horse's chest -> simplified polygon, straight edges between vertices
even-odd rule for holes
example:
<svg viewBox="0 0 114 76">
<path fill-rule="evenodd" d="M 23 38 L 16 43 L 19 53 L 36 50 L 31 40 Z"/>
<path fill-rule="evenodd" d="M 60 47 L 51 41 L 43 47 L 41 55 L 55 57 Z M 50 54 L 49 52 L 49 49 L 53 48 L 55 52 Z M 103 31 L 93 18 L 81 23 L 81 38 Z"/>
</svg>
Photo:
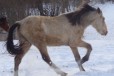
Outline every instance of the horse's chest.
<svg viewBox="0 0 114 76">
<path fill-rule="evenodd" d="M 77 30 L 79 29 L 72 31 L 69 35 L 68 40 L 69 38 L 68 43 L 68 45 L 73 46 L 75 46 L 79 44 L 82 38 L 83 34 L 83 30 Z"/>
</svg>

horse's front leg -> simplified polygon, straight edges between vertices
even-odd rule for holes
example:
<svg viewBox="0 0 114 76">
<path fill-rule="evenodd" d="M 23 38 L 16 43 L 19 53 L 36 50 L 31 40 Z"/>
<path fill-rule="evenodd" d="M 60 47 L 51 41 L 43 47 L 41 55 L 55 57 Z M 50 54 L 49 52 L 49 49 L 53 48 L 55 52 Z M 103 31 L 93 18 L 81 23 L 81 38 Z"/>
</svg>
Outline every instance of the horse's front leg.
<svg viewBox="0 0 114 76">
<path fill-rule="evenodd" d="M 74 55 L 76 61 L 80 70 L 81 71 L 85 71 L 82 65 L 81 60 L 77 47 L 74 47 L 70 46 L 71 49 Z"/>
<path fill-rule="evenodd" d="M 79 45 L 79 47 L 84 47 L 88 50 L 87 51 L 86 55 L 82 58 L 81 62 L 82 64 L 90 59 L 89 58 L 89 57 L 92 50 L 92 48 L 90 44 L 83 41 L 81 41 Z"/>
</svg>

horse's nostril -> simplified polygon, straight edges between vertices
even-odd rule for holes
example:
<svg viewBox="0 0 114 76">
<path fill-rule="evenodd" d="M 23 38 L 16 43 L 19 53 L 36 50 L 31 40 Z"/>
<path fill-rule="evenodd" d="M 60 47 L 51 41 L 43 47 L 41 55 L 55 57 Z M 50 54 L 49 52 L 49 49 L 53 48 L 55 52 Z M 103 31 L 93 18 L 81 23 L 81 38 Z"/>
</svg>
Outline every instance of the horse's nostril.
<svg viewBox="0 0 114 76">
<path fill-rule="evenodd" d="M 108 33 L 108 31 L 105 31 L 101 33 L 101 35 L 105 35 L 105 37 Z"/>
<path fill-rule="evenodd" d="M 106 36 L 108 33 L 108 31 L 106 31 L 105 34 Z"/>
</svg>

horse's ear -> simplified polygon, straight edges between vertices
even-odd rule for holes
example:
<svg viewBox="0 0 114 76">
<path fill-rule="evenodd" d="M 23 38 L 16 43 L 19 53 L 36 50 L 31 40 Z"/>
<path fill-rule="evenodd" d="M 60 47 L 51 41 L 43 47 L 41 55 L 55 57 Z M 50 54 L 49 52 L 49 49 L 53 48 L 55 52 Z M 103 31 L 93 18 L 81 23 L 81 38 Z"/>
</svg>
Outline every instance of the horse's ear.
<svg viewBox="0 0 114 76">
<path fill-rule="evenodd" d="M 98 14 L 99 13 L 101 13 L 101 11 L 99 7 L 97 9 Z"/>
</svg>

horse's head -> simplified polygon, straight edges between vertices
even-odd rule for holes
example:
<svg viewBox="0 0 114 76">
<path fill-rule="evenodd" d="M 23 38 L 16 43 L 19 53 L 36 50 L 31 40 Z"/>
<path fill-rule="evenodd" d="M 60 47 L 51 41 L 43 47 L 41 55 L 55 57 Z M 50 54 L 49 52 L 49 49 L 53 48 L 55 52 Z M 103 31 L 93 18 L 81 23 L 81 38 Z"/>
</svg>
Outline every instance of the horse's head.
<svg viewBox="0 0 114 76">
<path fill-rule="evenodd" d="M 9 29 L 9 25 L 7 21 L 6 17 L 1 17 L 0 20 L 0 27 L 4 29 L 6 31 L 10 30 Z"/>
<path fill-rule="evenodd" d="M 104 18 L 101 10 L 99 9 L 101 8 L 97 8 L 93 15 L 93 17 L 92 26 L 102 35 L 107 35 L 108 31 L 107 32 L 107 27 L 105 22 L 105 18 Z"/>
</svg>

